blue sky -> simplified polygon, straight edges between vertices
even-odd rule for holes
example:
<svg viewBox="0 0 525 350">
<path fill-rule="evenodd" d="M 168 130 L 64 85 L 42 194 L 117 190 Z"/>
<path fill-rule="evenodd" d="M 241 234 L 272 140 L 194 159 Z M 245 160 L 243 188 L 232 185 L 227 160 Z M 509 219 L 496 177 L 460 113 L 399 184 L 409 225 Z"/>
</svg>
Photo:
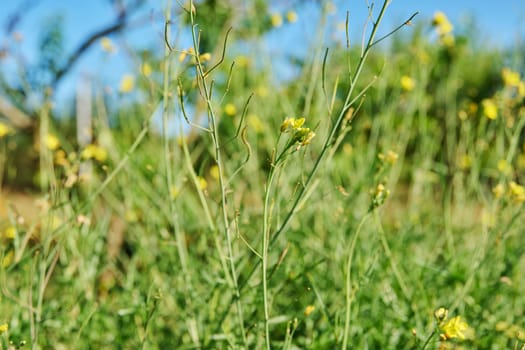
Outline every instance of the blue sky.
<svg viewBox="0 0 525 350">
<path fill-rule="evenodd" d="M 490 1 L 468 0 L 393 0 L 390 5 L 382 28 L 385 33 L 403 21 L 416 11 L 420 11 L 414 22 L 428 21 L 436 11 L 443 11 L 459 31 L 467 18 L 471 18 L 476 21 L 482 41 L 488 45 L 502 47 L 511 45 L 525 38 L 525 0 Z M 4 14 L 0 19 L 0 47 L 6 43 L 17 51 L 27 62 L 32 62 L 34 58 L 39 29 L 45 19 L 54 14 L 61 13 L 65 18 L 66 50 L 70 52 L 90 33 L 112 22 L 115 16 L 114 11 L 107 0 L 78 1 L 66 0 L 37 0 L 37 6 L 25 16 L 17 29 L 23 36 L 23 41 L 17 43 L 3 35 L 8 16 L 23 0 L 16 1 L 0 1 L 0 13 Z M 125 49 L 124 42 L 135 48 L 147 47 L 161 54 L 163 45 L 162 31 L 163 27 L 162 6 L 164 1 L 150 0 L 140 15 L 146 17 L 146 22 L 138 29 L 132 29 L 122 42 L 118 36 L 113 38 L 116 45 L 120 46 L 117 54 L 109 56 L 100 50 L 100 45 L 94 45 L 84 57 L 78 62 L 59 88 L 58 94 L 65 96 L 75 85 L 81 75 L 102 76 L 108 84 L 115 88 L 121 75 L 137 69 Z M 277 55 L 286 53 L 291 48 L 299 54 L 305 53 L 308 42 L 316 36 L 314 24 L 318 15 L 311 1 L 278 0 L 272 2 L 274 11 L 283 12 L 296 8 L 300 19 L 294 25 L 286 25 L 270 33 L 266 41 L 266 48 Z M 350 31 L 353 37 L 359 37 L 367 12 L 367 0 L 334 1 L 337 11 L 329 20 L 335 32 L 337 24 L 344 21 L 347 9 L 350 13 Z M 15 69 L 14 62 L 12 58 L 0 61 L 0 69 L 5 72 Z M 382 2 L 378 1 L 374 7 L 379 8 Z M 181 47 L 190 46 L 182 41 Z"/>
</svg>

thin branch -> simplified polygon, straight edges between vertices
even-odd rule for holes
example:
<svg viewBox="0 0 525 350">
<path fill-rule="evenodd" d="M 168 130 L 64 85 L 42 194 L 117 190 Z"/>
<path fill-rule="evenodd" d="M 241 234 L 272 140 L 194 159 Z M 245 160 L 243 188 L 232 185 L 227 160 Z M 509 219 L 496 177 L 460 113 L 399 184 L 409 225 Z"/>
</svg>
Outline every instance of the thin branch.
<svg viewBox="0 0 525 350">
<path fill-rule="evenodd" d="M 377 44 L 387 38 L 392 35 L 403 27 L 407 25 L 411 25 L 411 23 L 412 19 L 420 12 L 415 12 L 412 16 L 400 25 L 390 32 L 382 37 L 378 39 L 371 44 L 371 46 L 373 46 Z"/>
<path fill-rule="evenodd" d="M 51 84 L 51 87 L 55 88 L 61 80 L 72 68 L 79 59 L 95 42 L 105 36 L 107 36 L 116 32 L 120 32 L 129 25 L 129 18 L 134 10 L 138 9 L 142 3 L 142 1 L 138 0 L 125 11 L 119 11 L 118 16 L 115 22 L 107 27 L 93 33 L 85 39 L 69 57 L 63 67 L 56 72 Z M 146 20 L 149 20 L 149 14 L 148 16 L 142 17 L 134 21 L 134 23 L 140 23 Z"/>
</svg>

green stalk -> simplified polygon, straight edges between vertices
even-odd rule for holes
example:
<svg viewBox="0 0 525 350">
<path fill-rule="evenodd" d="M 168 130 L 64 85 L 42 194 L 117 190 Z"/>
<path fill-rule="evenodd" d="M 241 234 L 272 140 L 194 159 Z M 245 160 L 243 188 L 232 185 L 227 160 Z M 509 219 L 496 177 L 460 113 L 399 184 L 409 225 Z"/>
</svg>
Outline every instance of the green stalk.
<svg viewBox="0 0 525 350">
<path fill-rule="evenodd" d="M 343 340 L 341 349 L 343 350 L 347 349 L 348 338 L 350 325 L 351 307 L 352 302 L 353 298 L 351 279 L 351 273 L 353 258 L 353 256 L 358 238 L 363 225 L 368 218 L 372 212 L 369 212 L 365 215 L 364 215 L 359 224 L 352 240 L 348 252 L 348 257 L 346 269 L 346 303 L 345 324 L 344 329 Z"/>
<path fill-rule="evenodd" d="M 332 141 L 336 136 L 348 108 L 350 108 L 355 101 L 352 97 L 355 87 L 371 47 L 375 44 L 374 40 L 379 24 L 381 21 L 389 1 L 384 1 L 381 11 L 377 19 L 374 23 L 374 26 L 366 47 L 362 54 L 355 72 L 351 80 L 349 89 L 346 96 L 343 106 L 324 143 L 320 153 L 315 162 L 313 167 L 308 175 L 304 184 L 299 190 L 299 192 L 294 201 L 290 210 L 280 226 L 272 236 L 270 240 L 270 247 L 274 244 L 278 238 L 287 227 L 299 208 L 301 202 L 307 191 L 328 151 L 331 147 Z M 261 262 L 257 260 L 256 264 L 245 281 L 240 287 L 242 290 Z"/>
<path fill-rule="evenodd" d="M 230 274 L 237 312 L 239 330 L 241 334 L 243 344 L 246 349 L 247 341 L 245 332 L 242 307 L 240 299 L 240 292 L 235 264 L 235 260 L 233 252 L 233 248 L 230 225 L 229 225 L 225 176 L 223 163 L 221 153 L 220 137 L 217 122 L 211 101 L 211 92 L 206 79 L 209 73 L 204 71 L 199 55 L 199 47 L 195 29 L 194 14 L 192 10 L 193 6 L 193 0 L 190 0 L 190 20 L 192 27 L 191 33 L 195 52 L 195 57 L 198 76 L 202 85 L 202 95 L 205 100 L 210 123 L 212 140 L 214 145 L 215 161 L 218 168 L 221 203 L 221 211 L 223 224 L 225 232 L 228 254 L 228 258 L 230 265 Z"/>
<path fill-rule="evenodd" d="M 169 87 L 171 79 L 171 62 L 170 55 L 171 51 L 167 44 L 165 46 L 163 78 L 163 96 L 162 131 L 164 154 L 164 162 L 168 192 L 169 194 L 174 185 L 172 167 L 173 165 L 170 156 L 170 142 L 168 133 L 169 105 L 170 94 Z M 187 252 L 184 235 L 181 231 L 179 225 L 177 212 L 174 200 L 170 197 L 169 204 L 169 219 L 173 225 L 176 244 L 183 277 L 185 282 L 183 287 L 185 291 L 185 298 L 190 314 L 191 324 L 197 324 L 192 300 L 190 293 L 193 285 L 191 275 L 188 271 Z M 171 1 L 168 0 L 165 11 L 166 21 L 165 39 L 167 43 L 171 40 L 169 36 L 171 20 Z M 200 347 L 200 338 L 198 332 L 198 327 L 194 327 L 194 333 L 189 331 L 190 334 L 196 334 L 190 337 Z M 207 210 L 209 222 L 213 222 Z M 146 336 L 142 347 L 144 348 L 145 344 Z"/>
<path fill-rule="evenodd" d="M 265 341 L 267 350 L 271 350 L 269 327 L 269 312 L 268 289 L 268 277 L 267 273 L 268 267 L 268 257 L 270 237 L 270 225 L 271 215 L 269 211 L 269 202 L 271 190 L 277 164 L 272 164 L 265 190 L 264 206 L 263 211 L 263 232 L 262 255 L 262 274 L 263 294 L 263 298 L 265 322 Z"/>
</svg>

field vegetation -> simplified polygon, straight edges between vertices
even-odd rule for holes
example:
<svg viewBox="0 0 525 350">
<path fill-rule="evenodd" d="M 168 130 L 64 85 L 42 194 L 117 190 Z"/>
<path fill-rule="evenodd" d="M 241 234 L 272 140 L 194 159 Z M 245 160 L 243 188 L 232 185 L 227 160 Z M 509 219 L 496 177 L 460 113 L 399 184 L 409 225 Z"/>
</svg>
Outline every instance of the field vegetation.
<svg viewBox="0 0 525 350">
<path fill-rule="evenodd" d="M 398 28 L 384 28 L 389 1 L 375 3 L 368 19 L 350 19 L 367 24 L 361 43 L 347 35 L 349 22 L 327 27 L 336 9 L 328 4 L 319 5 L 319 37 L 311 42 L 306 57 L 275 58 L 262 43 L 265 36 L 297 24 L 297 11 L 271 12 L 266 1 L 257 1 L 238 12 L 212 1 L 167 4 L 161 23 L 165 23 L 164 51 L 136 50 L 130 53 L 135 68 L 112 92 L 95 79 L 88 100 L 76 99 L 75 110 L 54 105 L 53 89 L 60 79 L 60 28 L 47 24 L 40 76 L 20 69 L 20 89 L 1 76 L 1 99 L 32 119 L 28 122 L 4 111 L 0 124 L 0 171 L 2 206 L 0 224 L 0 349 L 347 349 L 521 349 L 525 347 L 525 249 L 525 163 L 523 47 L 497 48 L 484 45 L 474 29 L 451 23 L 442 12 L 430 18 L 409 14 Z M 119 44 L 111 35 L 98 37 L 92 49 L 112 54 Z M 41 102 L 28 108 L 25 98 L 35 91 L 42 94 Z M 296 72 L 291 79 L 279 79 L 277 66 Z M 178 34 L 192 38 L 190 48 L 178 45 Z M 89 108 L 86 125 L 82 108 Z"/>
</svg>

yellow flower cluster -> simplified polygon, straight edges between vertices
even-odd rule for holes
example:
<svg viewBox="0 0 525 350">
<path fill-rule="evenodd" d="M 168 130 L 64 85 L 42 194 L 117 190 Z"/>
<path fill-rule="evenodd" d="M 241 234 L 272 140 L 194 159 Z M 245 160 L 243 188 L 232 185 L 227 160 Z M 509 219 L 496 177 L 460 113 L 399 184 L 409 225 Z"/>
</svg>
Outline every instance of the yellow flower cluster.
<svg viewBox="0 0 525 350">
<path fill-rule="evenodd" d="M 308 128 L 304 127 L 303 126 L 306 118 L 286 118 L 281 125 L 280 129 L 281 133 L 285 133 L 292 132 L 291 143 L 294 144 L 298 144 L 297 149 L 298 149 L 302 146 L 308 145 L 315 136 L 315 133 Z"/>
<path fill-rule="evenodd" d="M 108 155 L 106 150 L 100 146 L 95 144 L 89 144 L 82 150 L 81 155 L 82 158 L 87 160 L 90 159 L 94 159 L 102 163 L 106 161 Z"/>
<path fill-rule="evenodd" d="M 512 87 L 519 87 L 520 83 L 520 76 L 519 72 L 513 71 L 511 69 L 507 68 L 503 68 L 501 73 L 502 75 L 502 79 L 504 83 L 505 86 Z"/>
<path fill-rule="evenodd" d="M 525 203 L 525 186 L 521 185 L 514 181 L 510 181 L 508 185 L 508 189 L 507 194 L 509 199 L 515 203 Z M 495 198 L 501 198 L 505 195 L 506 189 L 504 184 L 501 183 L 492 188 L 493 195 L 494 193 Z"/>
<path fill-rule="evenodd" d="M 283 16 L 279 13 L 272 13 L 270 16 L 270 22 L 272 27 L 277 28 L 281 27 L 283 25 L 284 19 L 283 21 Z M 297 22 L 298 18 L 298 16 L 296 12 L 292 10 L 291 10 L 286 13 L 286 19 L 288 23 L 293 23 Z"/>
<path fill-rule="evenodd" d="M 439 11 L 434 14 L 432 24 L 435 28 L 439 36 L 440 42 L 444 45 L 450 47 L 454 45 L 455 41 L 454 37 L 452 33 L 453 29 L 453 26 L 444 13 Z"/>
<path fill-rule="evenodd" d="M 180 53 L 178 58 L 179 62 L 183 62 L 186 59 L 187 55 L 191 55 L 193 56 L 195 55 L 195 51 L 194 51 L 193 47 L 191 47 L 186 50 L 184 50 Z"/>
<path fill-rule="evenodd" d="M 184 61 L 185 61 L 186 57 L 189 56 L 193 57 L 193 62 L 195 65 L 196 61 L 196 53 L 193 47 L 189 47 L 188 49 L 184 50 L 181 51 L 178 58 L 178 61 L 182 63 Z M 210 61 L 212 57 L 211 53 L 207 52 L 199 55 L 199 59 L 201 63 L 204 63 Z"/>
<path fill-rule="evenodd" d="M 509 190 L 512 200 L 518 203 L 522 203 L 525 202 L 525 187 L 513 181 L 512 180 L 509 184 Z"/>
<path fill-rule="evenodd" d="M 372 200 L 369 207 L 369 211 L 371 211 L 379 207 L 383 204 L 390 194 L 390 191 L 386 188 L 384 184 L 380 183 L 379 183 L 374 190 L 371 191 L 372 196 Z"/>
<path fill-rule="evenodd" d="M 385 154 L 382 153 L 378 154 L 378 158 L 383 161 L 392 165 L 396 163 L 399 157 L 399 155 L 395 152 L 391 150 L 390 150 Z"/>
<path fill-rule="evenodd" d="M 509 323 L 505 321 L 501 321 L 496 323 L 495 327 L 496 331 L 501 332 L 508 338 L 511 339 L 517 339 L 521 341 L 525 341 L 525 329 L 515 324 L 509 324 Z"/>
</svg>

